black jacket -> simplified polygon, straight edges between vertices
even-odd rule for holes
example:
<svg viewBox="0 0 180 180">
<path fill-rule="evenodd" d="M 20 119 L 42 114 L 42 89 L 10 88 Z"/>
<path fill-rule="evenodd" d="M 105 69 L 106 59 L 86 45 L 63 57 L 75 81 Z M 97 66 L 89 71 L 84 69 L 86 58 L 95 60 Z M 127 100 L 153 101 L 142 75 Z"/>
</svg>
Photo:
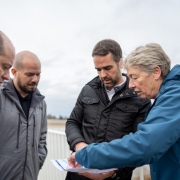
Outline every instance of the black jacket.
<svg viewBox="0 0 180 180">
<path fill-rule="evenodd" d="M 143 99 L 139 97 L 133 90 L 128 87 L 129 83 L 129 79 L 127 76 L 127 80 L 123 87 L 115 87 L 115 94 L 110 102 L 104 87 L 98 76 L 91 81 L 84 86 L 78 98 L 75 106 L 71 114 L 66 123 L 66 132 L 67 140 L 69 144 L 72 151 L 74 151 L 74 145 L 79 142 L 85 142 L 88 144 L 96 142 L 108 142 L 115 139 L 120 138 L 127 134 L 131 132 L 135 132 L 139 123 L 144 121 L 144 117 L 147 109 L 149 108 L 151 104 L 150 100 Z M 126 180 L 130 180 L 131 178 L 133 168 L 121 168 L 116 172 L 117 176 L 121 177 L 120 179 Z M 73 174 L 68 172 L 67 180 L 83 179 L 84 180 L 89 179 L 84 177 L 82 178 L 73 176 L 71 179 L 69 174 Z M 79 176 L 78 174 L 75 175 Z"/>
</svg>

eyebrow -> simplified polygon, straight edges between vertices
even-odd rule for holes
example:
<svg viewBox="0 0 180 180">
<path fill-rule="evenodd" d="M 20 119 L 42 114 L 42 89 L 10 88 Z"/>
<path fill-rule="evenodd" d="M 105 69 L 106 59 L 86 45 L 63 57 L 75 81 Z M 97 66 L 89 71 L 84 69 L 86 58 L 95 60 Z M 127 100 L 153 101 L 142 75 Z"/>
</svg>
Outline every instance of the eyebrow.
<svg viewBox="0 0 180 180">
<path fill-rule="evenodd" d="M 110 65 L 100 68 L 96 68 L 95 66 L 95 69 L 103 69 L 108 67 L 112 67 L 112 65 Z"/>
<path fill-rule="evenodd" d="M 126 74 L 130 77 L 131 77 L 135 74 Z"/>
<path fill-rule="evenodd" d="M 12 67 L 12 65 L 5 62 L 5 63 L 2 64 L 6 66 Z"/>
<path fill-rule="evenodd" d="M 42 73 L 40 72 L 36 73 L 30 72 L 26 72 L 23 74 L 30 74 L 37 75 L 38 73 L 38 75 Z"/>
</svg>

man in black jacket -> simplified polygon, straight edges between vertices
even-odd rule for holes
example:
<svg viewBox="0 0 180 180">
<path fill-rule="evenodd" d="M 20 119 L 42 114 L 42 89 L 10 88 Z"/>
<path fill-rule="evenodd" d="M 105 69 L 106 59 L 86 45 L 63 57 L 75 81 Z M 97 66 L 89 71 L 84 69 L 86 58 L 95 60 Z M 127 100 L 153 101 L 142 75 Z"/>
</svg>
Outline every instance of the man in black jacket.
<svg viewBox="0 0 180 180">
<path fill-rule="evenodd" d="M 125 135 L 136 131 L 139 123 L 144 121 L 144 117 L 147 109 L 150 107 L 151 103 L 149 100 L 141 99 L 133 90 L 128 87 L 129 83 L 129 79 L 125 74 L 121 73 L 122 63 L 122 51 L 120 45 L 115 41 L 108 38 L 97 43 L 94 48 L 92 54 L 95 68 L 99 75 L 85 85 L 82 90 L 78 98 L 75 106 L 66 124 L 66 132 L 67 140 L 72 151 L 77 151 L 91 143 L 99 142 L 108 142 L 117 138 L 121 138 Z M 123 180 L 131 180 L 132 172 L 135 167 L 123 167 L 125 168 L 120 168 L 116 171 L 112 171 L 96 175 L 87 173 L 81 174 L 68 172 L 65 180 L 86 180 L 90 179 L 99 180 L 105 179 L 110 180 L 110 179 Z"/>
</svg>

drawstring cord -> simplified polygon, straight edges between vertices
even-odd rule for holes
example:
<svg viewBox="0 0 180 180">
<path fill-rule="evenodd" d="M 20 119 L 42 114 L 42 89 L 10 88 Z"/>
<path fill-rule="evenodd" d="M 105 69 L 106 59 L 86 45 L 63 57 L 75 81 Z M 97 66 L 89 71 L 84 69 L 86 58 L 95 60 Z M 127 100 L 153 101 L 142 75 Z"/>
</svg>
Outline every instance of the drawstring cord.
<svg viewBox="0 0 180 180">
<path fill-rule="evenodd" d="M 16 148 L 20 147 L 19 146 L 19 138 L 20 128 L 20 124 L 22 124 L 21 119 L 20 113 L 19 112 L 19 117 L 18 126 L 17 137 L 17 141 Z"/>
</svg>

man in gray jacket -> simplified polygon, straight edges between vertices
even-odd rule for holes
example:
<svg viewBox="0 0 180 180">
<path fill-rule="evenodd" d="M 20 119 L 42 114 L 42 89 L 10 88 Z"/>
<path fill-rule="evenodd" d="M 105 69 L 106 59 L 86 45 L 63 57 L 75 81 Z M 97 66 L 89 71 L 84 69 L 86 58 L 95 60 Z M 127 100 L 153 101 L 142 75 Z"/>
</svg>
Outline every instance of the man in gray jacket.
<svg viewBox="0 0 180 180">
<path fill-rule="evenodd" d="M 10 75 L 9 74 L 9 70 L 12 66 L 14 60 L 15 54 L 15 50 L 11 42 L 7 36 L 1 31 L 0 32 L 0 85 L 2 84 L 3 80 L 8 79 L 9 79 Z"/>
<path fill-rule="evenodd" d="M 41 63 L 36 55 L 28 51 L 24 51 L 17 54 L 11 71 L 14 78 L 8 81 L 4 81 L 0 88 L 0 146 L 1 144 L 0 153 L 0 180 L 36 180 L 38 175 L 39 171 L 43 164 L 47 154 L 46 143 L 47 126 L 46 111 L 46 104 L 44 100 L 44 96 L 41 95 L 37 88 L 38 83 L 40 78 L 41 68 Z"/>
</svg>

